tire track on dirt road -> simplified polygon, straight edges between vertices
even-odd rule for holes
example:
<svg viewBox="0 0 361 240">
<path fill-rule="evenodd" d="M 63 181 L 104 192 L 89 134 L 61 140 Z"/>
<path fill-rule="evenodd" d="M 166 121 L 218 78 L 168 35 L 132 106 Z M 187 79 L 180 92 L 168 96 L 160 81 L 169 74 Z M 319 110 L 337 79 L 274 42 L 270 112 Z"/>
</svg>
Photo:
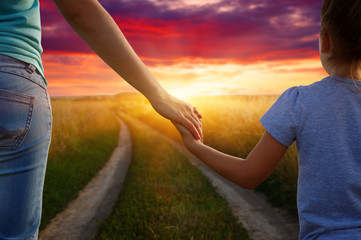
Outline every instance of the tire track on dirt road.
<svg viewBox="0 0 361 240">
<path fill-rule="evenodd" d="M 77 198 L 69 203 L 67 208 L 62 212 L 58 214 L 44 230 L 39 233 L 39 240 L 90 240 L 96 235 L 98 223 L 102 221 L 108 216 L 111 211 L 115 201 L 117 199 L 126 175 L 131 158 L 131 138 L 128 128 L 125 123 L 116 116 L 121 126 L 117 146 L 114 150 L 110 158 L 104 166 L 79 194 Z"/>
</svg>

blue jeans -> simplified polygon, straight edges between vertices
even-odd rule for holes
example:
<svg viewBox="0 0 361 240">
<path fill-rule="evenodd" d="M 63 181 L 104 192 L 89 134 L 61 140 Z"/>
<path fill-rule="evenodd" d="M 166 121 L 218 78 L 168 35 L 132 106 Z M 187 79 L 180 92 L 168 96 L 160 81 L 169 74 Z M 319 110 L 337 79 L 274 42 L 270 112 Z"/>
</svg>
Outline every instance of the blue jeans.
<svg viewBox="0 0 361 240">
<path fill-rule="evenodd" d="M 41 215 L 42 203 L 42 196 L 46 164 L 50 142 L 52 117 L 49 98 L 43 78 L 33 66 L 6 56 L 0 54 L 0 239 L 25 239 L 29 240 L 37 239 Z"/>
</svg>

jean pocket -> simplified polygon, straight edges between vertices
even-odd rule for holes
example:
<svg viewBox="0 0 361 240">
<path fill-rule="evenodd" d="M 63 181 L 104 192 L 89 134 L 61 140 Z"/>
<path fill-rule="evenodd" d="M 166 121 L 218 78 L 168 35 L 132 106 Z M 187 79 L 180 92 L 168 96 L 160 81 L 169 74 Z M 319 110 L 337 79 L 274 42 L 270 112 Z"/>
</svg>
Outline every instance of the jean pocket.
<svg viewBox="0 0 361 240">
<path fill-rule="evenodd" d="M 17 150 L 21 145 L 26 136 L 29 131 L 31 119 L 33 111 L 35 97 L 26 95 L 24 94 L 1 89 L 0 90 L 0 150 Z"/>
</svg>

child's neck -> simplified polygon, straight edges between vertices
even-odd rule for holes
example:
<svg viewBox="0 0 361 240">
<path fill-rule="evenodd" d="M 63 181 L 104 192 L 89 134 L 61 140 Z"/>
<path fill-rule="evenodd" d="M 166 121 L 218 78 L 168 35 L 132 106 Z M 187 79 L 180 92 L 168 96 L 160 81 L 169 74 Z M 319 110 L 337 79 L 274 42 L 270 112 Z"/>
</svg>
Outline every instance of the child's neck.
<svg viewBox="0 0 361 240">
<path fill-rule="evenodd" d="M 354 75 L 353 77 L 352 71 L 351 73 L 350 67 L 346 66 L 339 65 L 337 66 L 331 67 L 326 71 L 328 72 L 330 76 L 336 76 L 344 78 L 349 78 L 349 79 L 353 78 L 355 79 L 359 79 L 361 75 L 359 70 L 358 74 L 357 72 L 355 77 Z"/>
</svg>

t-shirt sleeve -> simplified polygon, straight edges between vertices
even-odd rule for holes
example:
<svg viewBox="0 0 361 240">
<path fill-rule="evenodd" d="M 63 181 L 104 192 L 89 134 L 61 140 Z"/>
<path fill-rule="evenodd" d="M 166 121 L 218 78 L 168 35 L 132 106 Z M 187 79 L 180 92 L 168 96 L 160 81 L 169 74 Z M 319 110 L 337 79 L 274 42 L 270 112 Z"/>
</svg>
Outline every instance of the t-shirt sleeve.
<svg viewBox="0 0 361 240">
<path fill-rule="evenodd" d="M 294 87 L 285 91 L 271 107 L 262 117 L 260 121 L 263 126 L 277 141 L 286 146 L 289 146 L 295 141 L 299 124 L 300 114 L 300 100 L 299 87 Z"/>
</svg>

